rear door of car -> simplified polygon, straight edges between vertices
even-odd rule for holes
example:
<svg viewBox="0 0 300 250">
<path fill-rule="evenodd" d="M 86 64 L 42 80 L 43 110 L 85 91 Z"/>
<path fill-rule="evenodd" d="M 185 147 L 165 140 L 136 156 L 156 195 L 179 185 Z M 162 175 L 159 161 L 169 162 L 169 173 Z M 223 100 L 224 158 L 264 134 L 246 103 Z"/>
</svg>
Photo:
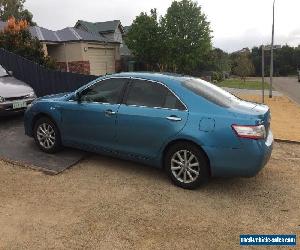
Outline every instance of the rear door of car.
<svg viewBox="0 0 300 250">
<path fill-rule="evenodd" d="M 182 101 L 169 89 L 163 84 L 157 82 L 139 79 L 133 79 L 129 85 L 122 104 L 121 105 L 118 112 L 117 127 L 117 146 L 119 151 L 134 156 L 146 158 L 152 158 L 156 157 L 164 143 L 171 137 L 179 133 L 185 125 L 188 117 L 188 110 Z"/>
<path fill-rule="evenodd" d="M 65 104 L 62 108 L 62 134 L 63 140 L 67 143 L 81 148 L 85 148 L 88 150 L 100 151 L 104 149 L 114 149 L 116 138 L 116 124 L 118 111 L 124 90 L 129 79 L 125 78 L 110 78 L 98 82 L 91 86 L 81 92 L 81 99 L 79 102 L 76 100 L 71 100 L 65 103 Z"/>
</svg>

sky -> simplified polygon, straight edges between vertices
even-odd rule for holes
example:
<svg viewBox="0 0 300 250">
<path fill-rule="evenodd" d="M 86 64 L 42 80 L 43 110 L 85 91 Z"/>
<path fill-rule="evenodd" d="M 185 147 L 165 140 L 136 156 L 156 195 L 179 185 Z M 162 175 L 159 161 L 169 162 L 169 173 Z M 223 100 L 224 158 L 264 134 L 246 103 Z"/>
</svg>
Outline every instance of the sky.
<svg viewBox="0 0 300 250">
<path fill-rule="evenodd" d="M 213 40 L 213 46 L 220 48 L 228 52 L 232 52 L 243 48 L 270 44 L 271 38 L 272 16 L 272 8 L 273 0 L 197 0 L 211 25 Z M 98 0 L 27 0 L 25 5 L 33 14 L 34 20 L 38 25 L 49 29 L 56 30 L 74 26 L 78 19 L 94 22 L 98 22 L 112 20 L 121 20 L 123 26 L 130 25 L 137 15 L 142 11 L 149 12 L 151 8 L 156 8 L 159 15 L 164 15 L 171 4 L 172 0 Z M 300 0 L 276 0 L 275 9 L 275 44 L 297 46 L 300 44 Z"/>
</svg>

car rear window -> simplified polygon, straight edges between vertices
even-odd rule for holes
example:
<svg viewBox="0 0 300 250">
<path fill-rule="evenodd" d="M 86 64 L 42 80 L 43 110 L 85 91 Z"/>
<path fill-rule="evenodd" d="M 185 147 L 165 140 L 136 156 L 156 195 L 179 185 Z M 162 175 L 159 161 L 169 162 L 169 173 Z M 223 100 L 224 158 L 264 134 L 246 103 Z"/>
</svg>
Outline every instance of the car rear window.
<svg viewBox="0 0 300 250">
<path fill-rule="evenodd" d="M 196 94 L 204 98 L 213 103 L 223 107 L 230 107 L 235 104 L 238 104 L 240 101 L 240 99 L 226 91 L 210 83 L 200 79 L 189 77 L 184 77 L 184 78 L 181 82 L 184 87 L 190 90 Z"/>
</svg>

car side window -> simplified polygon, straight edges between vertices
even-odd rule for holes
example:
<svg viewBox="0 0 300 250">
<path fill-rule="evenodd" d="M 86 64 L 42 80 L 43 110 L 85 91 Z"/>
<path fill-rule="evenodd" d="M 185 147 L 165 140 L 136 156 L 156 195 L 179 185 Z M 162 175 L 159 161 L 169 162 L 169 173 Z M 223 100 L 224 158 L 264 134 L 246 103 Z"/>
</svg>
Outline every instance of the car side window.
<svg viewBox="0 0 300 250">
<path fill-rule="evenodd" d="M 159 83 L 155 83 L 150 81 L 142 80 L 133 80 L 130 86 L 129 92 L 126 99 L 125 104 L 130 105 L 144 106 L 148 107 L 165 108 L 184 110 L 185 108 L 181 101 L 167 88 Z"/>
<path fill-rule="evenodd" d="M 113 79 L 109 79 L 101 81 L 84 90 L 83 91 L 81 95 L 81 101 L 86 102 L 95 102 L 104 103 L 117 104 L 120 98 L 120 96 L 125 85 L 127 81 L 127 79 L 121 78 L 111 78 Z"/>
</svg>

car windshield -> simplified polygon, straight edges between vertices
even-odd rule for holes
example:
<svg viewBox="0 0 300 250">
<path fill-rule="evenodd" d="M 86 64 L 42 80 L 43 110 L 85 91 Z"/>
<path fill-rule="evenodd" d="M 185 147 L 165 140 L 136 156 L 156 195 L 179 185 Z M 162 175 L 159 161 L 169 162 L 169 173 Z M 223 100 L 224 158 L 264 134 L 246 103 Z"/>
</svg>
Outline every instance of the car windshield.
<svg viewBox="0 0 300 250">
<path fill-rule="evenodd" d="M 240 99 L 219 87 L 215 86 L 215 85 L 200 79 L 189 77 L 184 77 L 182 81 L 181 81 L 183 86 L 192 91 L 196 94 L 206 99 L 211 102 L 220 106 L 227 107 L 229 107 L 236 103 L 240 103 Z"/>
<path fill-rule="evenodd" d="M 7 76 L 8 74 L 6 70 L 0 65 L 0 77 Z"/>
</svg>

